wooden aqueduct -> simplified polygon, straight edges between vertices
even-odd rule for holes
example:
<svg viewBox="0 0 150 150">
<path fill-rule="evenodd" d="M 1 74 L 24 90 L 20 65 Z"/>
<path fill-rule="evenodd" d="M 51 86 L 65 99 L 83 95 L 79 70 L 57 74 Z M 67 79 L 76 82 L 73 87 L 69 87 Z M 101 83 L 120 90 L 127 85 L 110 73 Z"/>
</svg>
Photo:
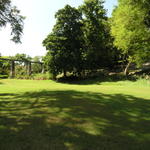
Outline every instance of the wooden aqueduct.
<svg viewBox="0 0 150 150">
<path fill-rule="evenodd" d="M 42 67 L 42 73 L 44 73 L 44 66 L 42 62 L 30 61 L 26 60 L 22 60 L 14 59 L 4 58 L 0 57 L 0 60 L 5 60 L 10 62 L 10 77 L 13 78 L 15 77 L 15 62 L 24 62 L 26 66 L 26 71 L 28 76 L 29 75 L 30 76 L 32 72 L 32 65 L 33 63 L 37 63 L 41 65 Z"/>
</svg>

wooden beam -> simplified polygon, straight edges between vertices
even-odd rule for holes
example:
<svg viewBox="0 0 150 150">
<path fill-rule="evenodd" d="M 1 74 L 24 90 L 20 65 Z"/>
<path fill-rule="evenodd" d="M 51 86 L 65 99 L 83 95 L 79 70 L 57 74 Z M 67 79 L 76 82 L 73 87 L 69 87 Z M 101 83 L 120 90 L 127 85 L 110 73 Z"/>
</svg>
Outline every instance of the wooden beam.
<svg viewBox="0 0 150 150">
<path fill-rule="evenodd" d="M 29 62 L 34 63 L 43 64 L 43 62 L 34 61 L 22 60 L 16 59 L 12 59 L 0 57 L 0 61 L 1 60 L 14 61 L 25 62 Z"/>
</svg>

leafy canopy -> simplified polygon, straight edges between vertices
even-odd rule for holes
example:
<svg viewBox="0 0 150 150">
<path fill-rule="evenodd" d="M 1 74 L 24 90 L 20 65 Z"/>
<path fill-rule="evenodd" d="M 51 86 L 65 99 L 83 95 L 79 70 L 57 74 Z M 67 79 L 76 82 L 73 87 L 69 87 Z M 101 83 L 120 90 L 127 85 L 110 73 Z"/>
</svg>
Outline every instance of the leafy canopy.
<svg viewBox="0 0 150 150">
<path fill-rule="evenodd" d="M 149 60 L 150 52 L 150 25 L 149 27 L 150 2 L 147 1 L 149 0 L 119 0 L 119 3 L 118 7 L 114 10 L 112 20 L 111 32 L 115 39 L 114 44 L 121 50 L 123 54 L 127 55 L 130 62 L 135 62 L 139 65 L 146 61 L 148 58 Z"/>
<path fill-rule="evenodd" d="M 24 17 L 20 15 L 20 11 L 14 6 L 12 6 L 11 1 L 12 0 L 0 0 L 0 28 L 6 26 L 8 22 L 8 25 L 9 23 L 11 27 L 11 31 L 12 39 L 11 40 L 15 42 L 16 43 L 18 43 L 22 41 L 20 40 L 23 30 L 23 23 Z"/>
<path fill-rule="evenodd" d="M 70 72 L 74 71 L 76 72 L 80 72 L 81 68 L 82 58 L 82 33 L 81 26 L 82 28 L 81 17 L 81 13 L 75 8 L 68 5 L 67 5 L 62 9 L 61 9 L 57 12 L 55 16 L 56 18 L 56 23 L 53 29 L 53 32 L 49 34 L 45 40 L 44 39 L 43 44 L 46 48 L 48 50 L 47 57 L 49 61 L 48 63 L 50 67 L 50 71 L 54 74 L 56 74 L 64 72 L 64 75 L 66 71 Z"/>
<path fill-rule="evenodd" d="M 104 1 L 100 0 L 85 0 L 83 4 L 84 5 L 81 5 L 79 9 L 80 9 L 83 15 L 83 30 L 85 43 L 85 47 L 84 48 L 86 52 L 85 51 L 85 55 L 86 65 L 88 69 L 97 69 L 101 67 L 106 65 L 107 61 L 105 60 L 109 60 L 108 57 L 107 41 L 109 41 L 109 37 L 108 32 L 109 34 L 107 23 L 106 10 L 105 10 L 103 5 Z"/>
</svg>

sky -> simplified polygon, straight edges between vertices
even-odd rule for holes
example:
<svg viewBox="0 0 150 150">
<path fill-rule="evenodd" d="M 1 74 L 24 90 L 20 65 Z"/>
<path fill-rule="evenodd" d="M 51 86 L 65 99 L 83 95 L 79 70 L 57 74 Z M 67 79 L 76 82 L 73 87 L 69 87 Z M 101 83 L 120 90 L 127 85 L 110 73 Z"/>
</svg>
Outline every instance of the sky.
<svg viewBox="0 0 150 150">
<path fill-rule="evenodd" d="M 46 48 L 42 46 L 42 42 L 46 37 L 52 30 L 54 23 L 55 25 L 55 20 L 54 16 L 57 11 L 57 10 L 62 8 L 67 4 L 71 5 L 72 6 L 77 7 L 83 3 L 83 0 L 12 0 L 12 4 L 16 6 L 20 11 L 21 9 L 21 15 L 25 16 L 26 18 L 24 22 L 24 29 L 21 41 L 22 41 L 22 44 L 17 44 L 13 43 L 10 39 L 11 39 L 10 32 L 11 34 L 10 26 L 8 25 L 4 28 L 0 28 L 0 52 L 2 56 L 13 56 L 18 53 L 24 53 L 33 57 L 36 56 L 44 56 L 46 53 Z M 104 6 L 107 11 L 107 15 L 110 16 L 113 9 L 116 4 L 117 6 L 117 0 L 106 0 L 105 4 Z"/>
</svg>

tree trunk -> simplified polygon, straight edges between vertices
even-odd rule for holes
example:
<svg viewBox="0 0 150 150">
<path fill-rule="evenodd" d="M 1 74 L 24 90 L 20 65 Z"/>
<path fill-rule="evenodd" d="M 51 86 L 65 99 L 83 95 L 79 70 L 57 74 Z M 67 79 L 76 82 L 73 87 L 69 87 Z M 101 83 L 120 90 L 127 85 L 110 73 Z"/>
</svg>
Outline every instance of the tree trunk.
<svg viewBox="0 0 150 150">
<path fill-rule="evenodd" d="M 78 71 L 78 77 L 81 78 L 81 73 L 82 72 Z"/>
<path fill-rule="evenodd" d="M 57 79 L 55 74 L 53 74 L 52 79 L 55 80 Z"/>
<path fill-rule="evenodd" d="M 42 71 L 41 72 L 43 75 L 45 72 L 44 64 L 41 64 Z"/>
<path fill-rule="evenodd" d="M 128 73 L 131 62 L 129 62 L 126 67 L 124 71 L 124 75 L 128 75 L 129 71 Z"/>
<path fill-rule="evenodd" d="M 66 70 L 64 70 L 64 77 L 66 78 L 67 77 L 66 72 Z"/>
</svg>

